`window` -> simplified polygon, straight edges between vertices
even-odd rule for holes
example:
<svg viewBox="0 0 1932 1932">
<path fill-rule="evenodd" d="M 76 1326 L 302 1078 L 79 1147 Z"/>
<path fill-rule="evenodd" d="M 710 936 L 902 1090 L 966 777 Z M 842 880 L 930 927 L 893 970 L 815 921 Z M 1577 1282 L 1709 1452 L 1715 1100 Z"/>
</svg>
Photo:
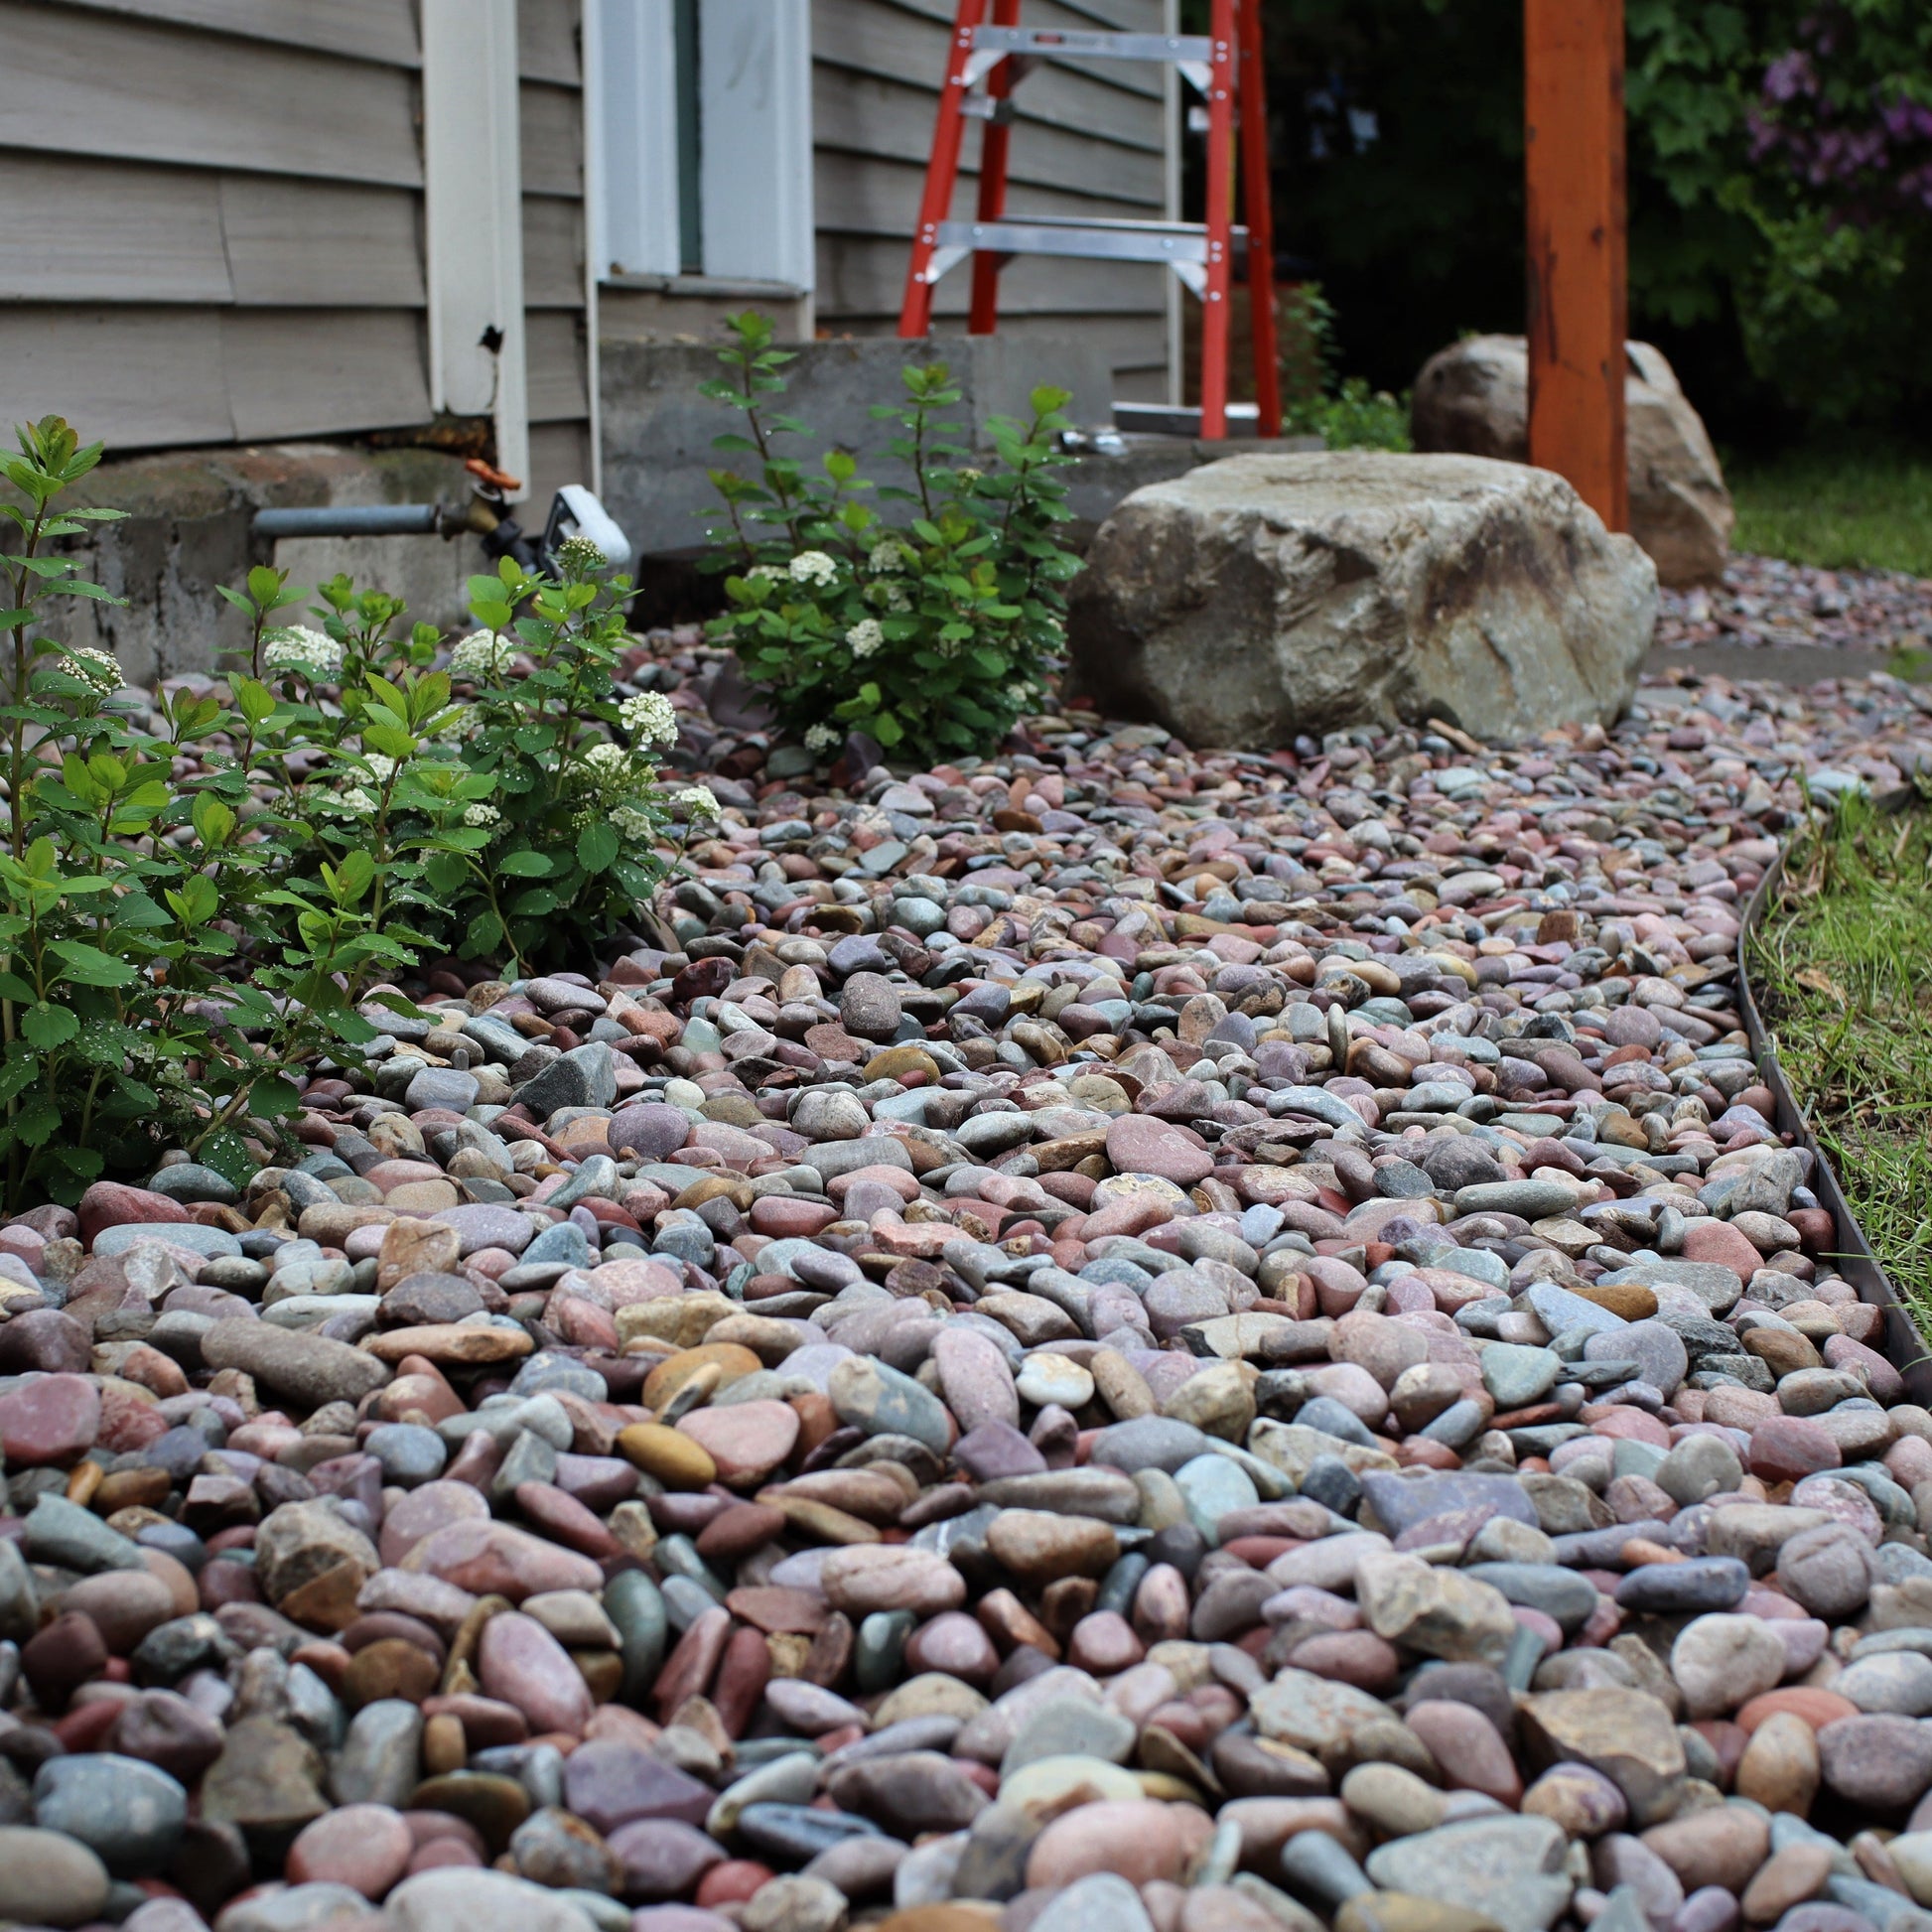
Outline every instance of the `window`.
<svg viewBox="0 0 1932 1932">
<path fill-rule="evenodd" d="M 601 277 L 755 282 L 807 291 L 812 286 L 813 240 L 809 0 L 586 0 L 587 78 L 597 91 L 597 165 L 593 170 L 593 245 Z"/>
</svg>

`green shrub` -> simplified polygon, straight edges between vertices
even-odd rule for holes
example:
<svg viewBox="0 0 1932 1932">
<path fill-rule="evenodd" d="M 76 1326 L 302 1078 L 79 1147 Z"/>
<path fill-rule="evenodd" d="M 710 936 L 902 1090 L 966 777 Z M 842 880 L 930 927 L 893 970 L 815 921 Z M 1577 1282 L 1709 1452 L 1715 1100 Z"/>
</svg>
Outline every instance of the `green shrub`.
<svg viewBox="0 0 1932 1932">
<path fill-rule="evenodd" d="M 731 320 L 736 340 L 719 357 L 730 373 L 703 384 L 702 394 L 742 414 L 746 431 L 714 438 L 715 449 L 758 459 L 758 482 L 725 468 L 710 472 L 725 512 L 709 526 L 710 568 L 724 572 L 731 608 L 710 629 L 734 647 L 750 680 L 766 690 L 782 724 L 822 756 L 856 728 L 887 749 L 928 760 L 993 749 L 1041 695 L 1043 677 L 1063 645 L 1063 584 L 1079 567 L 1052 534 L 1069 516 L 1054 438 L 1065 425 L 1066 391 L 1035 389 L 1029 422 L 997 421 L 992 427 L 995 461 L 983 471 L 954 440 L 960 426 L 938 418 L 961 400 L 944 363 L 904 368 L 905 399 L 871 411 L 902 431 L 888 447 L 913 479 L 913 487 L 873 486 L 844 452 L 828 451 L 817 471 L 780 449 L 780 440 L 813 433 L 776 407 L 790 353 L 773 348 L 770 320 L 750 313 Z M 892 517 L 858 499 L 866 491 L 903 511 Z"/>
<path fill-rule="evenodd" d="M 457 646 L 448 670 L 430 668 L 437 633 L 423 625 L 392 641 L 401 605 L 340 582 L 326 588 L 322 630 L 275 621 L 305 595 L 264 567 L 228 596 L 250 620 L 249 670 L 230 673 L 222 695 L 160 694 L 150 715 L 129 706 L 112 657 L 58 641 L 43 625 L 55 599 L 113 600 L 51 547 L 119 512 L 58 507 L 58 499 L 100 460 L 60 417 L 21 429 L 19 456 L 0 465 L 22 501 L 0 503 L 17 539 L 0 558 L 12 671 L 0 764 L 10 806 L 0 853 L 0 1142 L 8 1200 L 72 1199 L 101 1173 L 144 1173 L 170 1144 L 240 1179 L 300 1103 L 294 1076 L 323 1055 L 352 1067 L 377 1030 L 357 1012 L 431 947 L 506 957 L 515 971 L 618 924 L 666 873 L 657 845 L 674 808 L 656 788 L 656 750 L 676 734 L 667 700 L 614 691 L 624 588 L 586 546 L 566 555 L 560 581 L 533 579 L 511 566 L 472 584 L 480 630 Z M 687 815 L 710 808 L 709 794 L 685 794 Z"/>
<path fill-rule="evenodd" d="M 1309 281 L 1290 286 L 1281 296 L 1279 332 L 1284 431 L 1289 434 L 1320 436 L 1329 450 L 1364 448 L 1401 452 L 1411 451 L 1409 396 L 1374 390 L 1359 376 L 1337 379 L 1334 312 L 1318 282 Z"/>
</svg>

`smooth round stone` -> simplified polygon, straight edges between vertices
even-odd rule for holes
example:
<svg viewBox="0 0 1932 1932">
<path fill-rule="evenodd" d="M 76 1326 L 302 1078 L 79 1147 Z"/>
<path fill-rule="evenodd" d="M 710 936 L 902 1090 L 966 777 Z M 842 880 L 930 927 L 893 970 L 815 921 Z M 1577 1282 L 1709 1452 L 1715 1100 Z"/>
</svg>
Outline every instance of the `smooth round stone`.
<svg viewBox="0 0 1932 1932">
<path fill-rule="evenodd" d="M 0 1397 L 0 1450 L 8 1467 L 17 1469 L 70 1463 L 93 1445 L 101 1423 L 101 1399 L 92 1382 L 80 1375 L 56 1373 L 26 1381 Z"/>
<path fill-rule="evenodd" d="M 372 1430 L 363 1445 L 365 1452 L 377 1458 L 385 1481 L 403 1488 L 415 1488 L 440 1476 L 448 1458 L 448 1450 L 434 1430 L 415 1424 L 383 1424 Z"/>
<path fill-rule="evenodd" d="M 1087 1370 L 1064 1357 L 1039 1351 L 1027 1357 L 1017 1381 L 1018 1394 L 1026 1401 L 1040 1407 L 1056 1405 L 1072 1412 L 1083 1408 L 1094 1396 L 1094 1382 Z"/>
<path fill-rule="evenodd" d="M 1732 1609 L 1742 1601 L 1751 1585 L 1748 1566 L 1733 1557 L 1692 1558 L 1679 1563 L 1642 1565 L 1626 1574 L 1616 1587 L 1615 1601 L 1626 1610 L 1660 1614 L 1692 1614 Z"/>
<path fill-rule="evenodd" d="M 491 1617 L 484 1626 L 478 1652 L 478 1675 L 484 1693 L 522 1712 L 535 1732 L 556 1731 L 580 1737 L 594 1711 L 590 1693 L 568 1652 L 533 1618 L 514 1611 Z"/>
<path fill-rule="evenodd" d="M 1667 1398 L 1675 1392 L 1689 1370 L 1689 1357 L 1682 1337 L 1666 1323 L 1654 1319 L 1633 1321 L 1611 1333 L 1592 1335 L 1586 1345 L 1586 1360 L 1634 1360 L 1640 1365 L 1637 1379 L 1655 1388 Z"/>
<path fill-rule="evenodd" d="M 1524 1813 L 1551 1818 L 1573 1839 L 1594 1839 L 1623 1827 L 1628 1815 L 1628 1804 L 1622 1791 L 1607 1775 L 1586 1763 L 1565 1763 L 1552 1766 L 1525 1791 L 1520 1805 Z"/>
<path fill-rule="evenodd" d="M 1821 1764 L 1814 1726 L 1794 1713 L 1778 1712 L 1765 1717 L 1752 1731 L 1732 1778 L 1735 1794 L 1761 1804 L 1774 1814 L 1787 1813 L 1802 1817 L 1808 1813 L 1821 1778 Z"/>
<path fill-rule="evenodd" d="M 1847 1802 L 1880 1812 L 1895 1812 L 1915 1802 L 1932 1782 L 1932 1736 L 1918 1722 L 1895 1715 L 1847 1717 L 1825 1725 L 1816 1732 L 1820 1766 L 1825 1783 Z"/>
<path fill-rule="evenodd" d="M 1034 1759 L 1001 1777 L 1000 1803 L 1041 1815 L 1064 1809 L 1071 1799 L 1082 1803 L 1135 1801 L 1143 1795 L 1139 1781 L 1133 1772 L 1104 1759 L 1085 1755 L 1051 1755 Z"/>
<path fill-rule="evenodd" d="M 381 1900 L 405 1872 L 416 1845 L 401 1813 L 384 1806 L 351 1803 L 328 1813 L 303 1829 L 289 1850 L 285 1868 L 292 1883 L 323 1882 L 346 1885 L 370 1900 Z"/>
<path fill-rule="evenodd" d="M 1206 1814 L 1187 1806 L 1122 1799 L 1080 1805 L 1047 1825 L 1035 1841 L 1026 1863 L 1028 1886 L 1055 1890 L 1099 1871 L 1111 1871 L 1137 1885 L 1160 1879 L 1176 1880 L 1213 1831 Z"/>
<path fill-rule="evenodd" d="M 1922 1718 L 1932 1712 L 1932 1658 L 1910 1651 L 1869 1656 L 1849 1665 L 1832 1681 L 1832 1690 L 1867 1714 Z"/>
<path fill-rule="evenodd" d="M 897 1435 L 909 1437 L 939 1454 L 945 1454 L 954 1436 L 953 1423 L 940 1400 L 915 1380 L 885 1363 L 856 1355 L 840 1361 L 828 1377 L 827 1392 L 840 1421 L 871 1435 Z"/>
<path fill-rule="evenodd" d="M 1223 1516 L 1258 1505 L 1260 1498 L 1253 1480 L 1241 1466 L 1225 1455 L 1210 1453 L 1192 1457 L 1173 1472 L 1173 1480 L 1185 1504 L 1189 1519 L 1212 1546 L 1220 1541 L 1219 1526 Z"/>
<path fill-rule="evenodd" d="M 734 1487 L 751 1485 L 766 1478 L 786 1460 L 798 1440 L 800 1425 L 798 1413 L 783 1401 L 754 1400 L 717 1408 L 700 1408 L 680 1419 L 676 1431 L 697 1443 L 713 1461 L 718 1479 Z"/>
<path fill-rule="evenodd" d="M 558 1807 L 547 1806 L 533 1813 L 511 1836 L 508 1850 L 520 1875 L 552 1889 L 576 1888 L 595 1894 L 609 1894 L 621 1883 L 622 1866 L 600 1835 L 583 1820 Z"/>
<path fill-rule="evenodd" d="M 383 1915 L 396 1932 L 451 1932 L 451 1928 L 487 1928 L 487 1932 L 595 1932 L 594 1921 L 579 1907 L 547 1888 L 499 1871 L 455 1867 L 421 1871 L 405 1879 L 383 1902 Z"/>
<path fill-rule="evenodd" d="M 1692 1718 L 1714 1717 L 1736 1709 L 1750 1698 L 1773 1688 L 1782 1680 L 1788 1663 L 1784 1644 L 1759 1618 L 1743 1615 L 1712 1614 L 1698 1616 L 1682 1631 L 1671 1648 L 1670 1669 Z"/>
<path fill-rule="evenodd" d="M 1192 1134 L 1145 1115 L 1125 1115 L 1111 1122 L 1107 1130 L 1106 1154 L 1117 1174 L 1148 1173 L 1182 1187 L 1191 1187 L 1213 1172 L 1213 1157 Z"/>
<path fill-rule="evenodd" d="M 1014 1375 L 1001 1348 L 990 1337 L 955 1323 L 947 1323 L 934 1339 L 931 1354 L 946 1405 L 965 1434 L 989 1422 L 1017 1428 L 1020 1417 Z"/>
<path fill-rule="evenodd" d="M 789 1874 L 770 1879 L 744 1905 L 741 1922 L 745 1932 L 837 1932 L 846 1922 L 847 1898 L 837 1887 L 823 1879 L 803 1874 Z"/>
<path fill-rule="evenodd" d="M 1743 1465 L 1732 1445 L 1715 1436 L 1701 1435 L 1688 1438 L 1664 1457 L 1651 1477 L 1679 1506 L 1692 1506 L 1712 1495 L 1736 1491 L 1742 1479 Z"/>
<path fill-rule="evenodd" d="M 606 1136 L 612 1152 L 621 1157 L 629 1156 L 641 1162 L 661 1162 L 686 1144 L 692 1133 L 692 1121 L 681 1108 L 656 1102 L 645 1102 L 623 1107 L 610 1120 Z"/>
<path fill-rule="evenodd" d="M 64 1831 L 20 1825 L 0 1825 L 0 1909 L 24 1923 L 60 1927 L 76 1926 L 99 1916 L 108 1896 L 109 1873 L 94 1850 Z"/>
<path fill-rule="evenodd" d="M 1752 1430 L 1746 1460 L 1751 1472 L 1768 1483 L 1797 1482 L 1817 1472 L 1839 1468 L 1844 1460 L 1835 1438 L 1820 1424 L 1807 1417 L 1788 1415 L 1763 1420 Z"/>
<path fill-rule="evenodd" d="M 90 1847 L 116 1877 L 149 1875 L 166 1867 L 187 1819 L 187 1794 L 180 1782 L 153 1764 L 111 1753 L 89 1753 L 52 1758 L 41 1766 L 34 1779 L 35 1822 L 44 1828 L 61 1831 Z"/>
<path fill-rule="evenodd" d="M 962 1612 L 945 1612 L 917 1628 L 905 1643 L 903 1655 L 906 1668 L 914 1672 L 939 1671 L 982 1688 L 991 1681 L 1000 1666 L 999 1654 L 977 1620 Z"/>
<path fill-rule="evenodd" d="M 1359 1764 L 1343 1779 L 1339 1794 L 1347 1807 L 1385 1836 L 1398 1837 L 1435 1829 L 1445 1821 L 1446 1803 L 1443 1793 L 1409 1770 L 1393 1763 Z"/>
<path fill-rule="evenodd" d="M 1483 1381 L 1500 1412 L 1521 1409 L 1540 1401 L 1559 1379 L 1562 1363 L 1552 1350 L 1497 1341 L 1483 1349 L 1480 1359 Z"/>
<path fill-rule="evenodd" d="M 1780 1589 L 1814 1615 L 1834 1620 L 1853 1615 L 1866 1603 L 1876 1578 L 1876 1565 L 1869 1545 L 1857 1531 L 1836 1523 L 1802 1531 L 1779 1546 L 1775 1580 Z"/>
<path fill-rule="evenodd" d="M 646 1474 L 674 1490 L 700 1490 L 717 1479 L 717 1464 L 709 1451 L 693 1437 L 679 1429 L 653 1423 L 628 1425 L 617 1436 L 617 1449 Z"/>
</svg>

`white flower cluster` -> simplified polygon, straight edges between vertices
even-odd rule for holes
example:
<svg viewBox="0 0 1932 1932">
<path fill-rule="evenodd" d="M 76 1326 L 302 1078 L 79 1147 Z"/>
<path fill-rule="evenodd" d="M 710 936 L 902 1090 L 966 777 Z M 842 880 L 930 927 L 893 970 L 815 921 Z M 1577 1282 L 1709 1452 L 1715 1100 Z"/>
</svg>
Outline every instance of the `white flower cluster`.
<svg viewBox="0 0 1932 1932">
<path fill-rule="evenodd" d="M 825 724 L 819 724 L 806 729 L 803 741 L 806 748 L 815 754 L 827 752 L 840 743 L 841 735 L 835 727 Z"/>
<path fill-rule="evenodd" d="M 324 804 L 323 809 L 350 816 L 365 817 L 374 816 L 378 808 L 378 799 L 363 786 L 352 786 L 338 794 L 333 803 Z"/>
<path fill-rule="evenodd" d="M 828 586 L 836 579 L 838 567 L 831 555 L 819 550 L 807 550 L 796 555 L 789 561 L 788 574 L 792 582 Z"/>
<path fill-rule="evenodd" d="M 303 675 L 313 682 L 328 682 L 339 676 L 343 666 L 343 646 L 325 633 L 310 627 L 297 625 L 272 628 L 263 632 L 260 662 L 265 674 L 290 673 Z"/>
<path fill-rule="evenodd" d="M 1036 695 L 1035 687 L 1025 682 L 1016 682 L 1005 687 L 1004 695 L 1009 703 L 1017 709 L 1024 710 L 1035 702 Z"/>
<path fill-rule="evenodd" d="M 121 670 L 116 659 L 109 653 L 90 647 L 69 647 L 62 667 L 70 675 L 77 677 L 104 695 L 120 688 L 123 682 Z"/>
<path fill-rule="evenodd" d="M 783 581 L 787 579 L 788 573 L 784 568 L 769 564 L 759 564 L 754 566 L 746 573 L 748 578 L 757 580 Z"/>
<path fill-rule="evenodd" d="M 707 786 L 696 786 L 683 789 L 673 795 L 672 806 L 683 810 L 690 822 L 717 820 L 720 816 L 720 808 L 717 798 Z"/>
<path fill-rule="evenodd" d="M 895 580 L 869 586 L 865 594 L 869 602 L 890 614 L 904 614 L 911 610 L 911 596 L 904 583 Z"/>
<path fill-rule="evenodd" d="M 600 547 L 590 538 L 579 533 L 564 539 L 557 548 L 556 561 L 561 571 L 581 576 L 602 568 L 608 561 Z"/>
<path fill-rule="evenodd" d="M 362 756 L 362 761 L 378 783 L 384 783 L 393 776 L 397 768 L 396 760 L 384 755 L 365 752 Z"/>
<path fill-rule="evenodd" d="M 904 546 L 896 538 L 889 537 L 878 543 L 870 552 L 868 568 L 877 576 L 898 573 L 908 568 L 912 560 Z"/>
<path fill-rule="evenodd" d="M 855 658 L 862 659 L 879 649 L 885 641 L 884 629 L 877 619 L 866 618 L 845 632 L 845 640 Z"/>
<path fill-rule="evenodd" d="M 583 762 L 586 769 L 600 777 L 610 774 L 628 764 L 628 754 L 624 748 L 609 741 L 601 741 L 590 746 L 583 754 Z"/>
<path fill-rule="evenodd" d="M 615 807 L 608 815 L 610 824 L 625 838 L 637 842 L 649 840 L 654 830 L 650 815 L 643 807 L 633 802 L 625 802 Z"/>
<path fill-rule="evenodd" d="M 668 699 L 656 692 L 644 692 L 624 699 L 619 706 L 620 722 L 641 748 L 659 744 L 667 746 L 676 742 L 678 731 L 676 714 Z"/>
<path fill-rule="evenodd" d="M 463 815 L 463 824 L 475 828 L 486 828 L 493 827 L 501 822 L 502 814 L 498 808 L 486 803 L 479 802 L 467 806 Z"/>
<path fill-rule="evenodd" d="M 452 651 L 449 667 L 452 676 L 475 678 L 507 668 L 514 647 L 505 637 L 486 631 L 476 631 L 458 642 Z"/>
</svg>

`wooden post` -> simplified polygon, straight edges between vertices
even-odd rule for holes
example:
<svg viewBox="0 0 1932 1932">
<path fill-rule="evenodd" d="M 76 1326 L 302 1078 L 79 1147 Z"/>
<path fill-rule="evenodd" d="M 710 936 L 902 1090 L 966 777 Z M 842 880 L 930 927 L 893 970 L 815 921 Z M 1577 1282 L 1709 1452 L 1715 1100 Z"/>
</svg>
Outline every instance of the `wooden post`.
<svg viewBox="0 0 1932 1932">
<path fill-rule="evenodd" d="M 1525 0 L 1525 83 L 1529 461 L 1564 475 L 1611 530 L 1628 529 L 1625 388 L 1627 323 L 1622 0 Z"/>
</svg>

